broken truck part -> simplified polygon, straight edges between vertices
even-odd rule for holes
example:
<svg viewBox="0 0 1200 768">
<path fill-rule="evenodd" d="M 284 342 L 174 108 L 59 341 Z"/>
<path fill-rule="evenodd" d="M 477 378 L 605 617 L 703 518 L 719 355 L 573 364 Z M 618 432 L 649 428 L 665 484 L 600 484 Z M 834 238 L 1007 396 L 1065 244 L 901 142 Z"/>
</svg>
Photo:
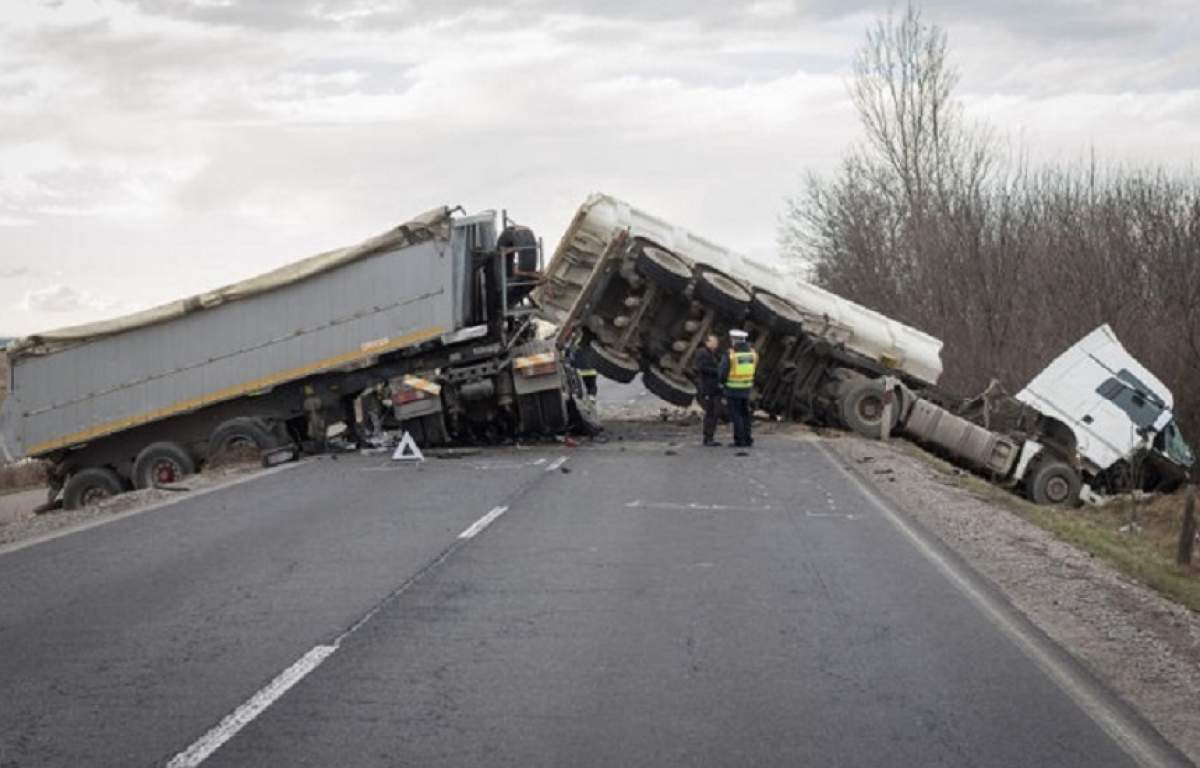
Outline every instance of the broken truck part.
<svg viewBox="0 0 1200 768">
<path fill-rule="evenodd" d="M 504 440 L 521 434 L 559 432 L 566 423 L 571 374 L 551 342 L 537 339 L 527 296 L 537 284 L 541 247 L 532 232 L 490 212 L 466 217 L 443 206 L 362 243 L 309 258 L 230 286 L 125 317 L 29 337 L 9 345 L 11 392 L 0 409 L 0 459 L 39 457 L 52 462 L 53 495 L 61 488 L 65 506 L 74 508 L 126 489 L 172 482 L 192 472 L 216 453 L 243 445 L 276 458 L 281 448 L 294 445 L 319 451 L 334 425 L 345 424 L 352 438 L 362 439 L 390 424 L 409 431 L 422 443 Z"/>
<path fill-rule="evenodd" d="M 546 279 L 534 294 L 542 319 L 560 326 L 559 345 L 583 348 L 589 366 L 617 381 L 628 382 L 640 375 L 647 389 L 673 405 L 688 406 L 695 397 L 692 360 L 706 333 L 724 334 L 733 326 L 749 331 L 760 357 L 753 394 L 754 406 L 773 416 L 846 427 L 873 439 L 897 432 L 932 447 L 958 463 L 1019 490 L 1038 503 L 1068 503 L 1127 488 L 1165 489 L 1181 482 L 1193 460 L 1170 414 L 1171 393 L 1133 359 L 1105 326 L 1067 352 L 1015 398 L 997 395 L 983 405 L 939 390 L 942 341 L 808 283 L 776 267 L 744 257 L 615 198 L 594 194 L 580 207 L 546 269 Z M 1060 375 L 1063 360 L 1097 360 L 1101 346 L 1107 354 L 1103 376 L 1081 364 Z"/>
</svg>

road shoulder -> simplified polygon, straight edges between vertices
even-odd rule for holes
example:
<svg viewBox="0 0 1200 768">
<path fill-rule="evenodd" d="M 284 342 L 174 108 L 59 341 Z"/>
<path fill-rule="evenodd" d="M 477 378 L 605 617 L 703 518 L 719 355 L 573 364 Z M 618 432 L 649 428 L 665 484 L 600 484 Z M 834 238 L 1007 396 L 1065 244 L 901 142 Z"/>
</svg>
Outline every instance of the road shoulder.
<svg viewBox="0 0 1200 768">
<path fill-rule="evenodd" d="M 828 440 L 828 447 L 880 493 L 957 553 L 1000 590 L 1018 610 L 1128 702 L 1194 762 L 1200 761 L 1200 681 L 1200 616 L 1121 575 L 1105 563 L 1057 538 L 986 497 L 996 491 L 979 480 L 978 485 L 907 454 L 891 445 L 848 437 Z"/>
</svg>

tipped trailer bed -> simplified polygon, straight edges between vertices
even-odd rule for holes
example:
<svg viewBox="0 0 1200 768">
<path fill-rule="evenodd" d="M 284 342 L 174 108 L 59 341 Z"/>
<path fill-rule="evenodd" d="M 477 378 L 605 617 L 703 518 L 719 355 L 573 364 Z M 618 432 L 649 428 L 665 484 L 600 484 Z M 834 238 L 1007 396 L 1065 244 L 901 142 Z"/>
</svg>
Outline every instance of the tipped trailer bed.
<svg viewBox="0 0 1200 768">
<path fill-rule="evenodd" d="M 639 376 L 649 391 L 682 408 L 695 400 L 693 358 L 707 333 L 723 336 L 734 326 L 748 331 L 759 356 L 752 398 L 754 406 L 772 416 L 845 427 L 872 438 L 899 432 L 1000 483 L 1016 488 L 1039 503 L 1068 503 L 1130 489 L 1165 490 L 1185 480 L 1195 460 L 1175 425 L 1170 392 L 1124 350 L 1106 325 L 1071 348 L 1018 395 L 965 399 L 939 389 L 941 340 L 819 288 L 775 266 L 747 258 L 613 197 L 596 193 L 580 207 L 555 252 L 534 298 L 544 319 L 559 326 L 559 346 L 580 350 L 588 365 L 607 377 L 626 383 Z"/>
</svg>

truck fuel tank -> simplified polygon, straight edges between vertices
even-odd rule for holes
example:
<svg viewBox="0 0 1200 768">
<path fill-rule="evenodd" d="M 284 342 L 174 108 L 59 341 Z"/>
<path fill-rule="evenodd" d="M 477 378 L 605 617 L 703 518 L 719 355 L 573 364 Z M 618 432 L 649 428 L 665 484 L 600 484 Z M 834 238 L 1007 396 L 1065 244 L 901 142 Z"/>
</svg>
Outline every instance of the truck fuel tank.
<svg viewBox="0 0 1200 768">
<path fill-rule="evenodd" d="M 924 399 L 916 399 L 903 426 L 905 432 L 919 442 L 937 446 L 978 470 L 992 473 L 1001 478 L 1008 478 L 1020 454 L 1020 446 L 1017 442 L 972 423 Z"/>
</svg>

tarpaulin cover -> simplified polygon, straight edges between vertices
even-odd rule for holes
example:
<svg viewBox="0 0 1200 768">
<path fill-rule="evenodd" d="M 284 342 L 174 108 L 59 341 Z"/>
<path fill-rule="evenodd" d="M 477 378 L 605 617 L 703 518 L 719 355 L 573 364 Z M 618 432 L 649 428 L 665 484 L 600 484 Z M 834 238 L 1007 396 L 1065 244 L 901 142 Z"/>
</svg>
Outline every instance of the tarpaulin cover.
<svg viewBox="0 0 1200 768">
<path fill-rule="evenodd" d="M 281 267 L 271 271 L 218 289 L 123 316 L 36 334 L 10 342 L 6 351 L 11 358 L 52 354 L 63 349 L 99 338 L 165 322 L 193 313 L 247 298 L 307 279 L 374 254 L 417 242 L 448 236 L 451 210 L 444 206 L 436 208 L 384 233 L 354 245 L 319 254 Z"/>
</svg>

